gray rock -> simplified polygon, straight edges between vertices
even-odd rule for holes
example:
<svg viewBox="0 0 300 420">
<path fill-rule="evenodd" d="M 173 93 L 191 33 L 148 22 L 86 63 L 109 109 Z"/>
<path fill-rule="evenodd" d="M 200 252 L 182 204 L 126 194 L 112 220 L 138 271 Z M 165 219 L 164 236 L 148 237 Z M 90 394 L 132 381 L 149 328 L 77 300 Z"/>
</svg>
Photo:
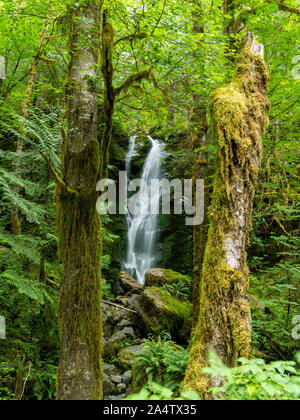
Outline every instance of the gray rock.
<svg viewBox="0 0 300 420">
<path fill-rule="evenodd" d="M 127 327 L 120 331 L 116 331 L 113 335 L 109 340 L 104 341 L 104 355 L 108 357 L 112 356 L 117 353 L 121 343 L 125 341 L 127 338 L 134 339 L 136 338 L 135 333 L 132 327 Z"/>
<path fill-rule="evenodd" d="M 157 268 L 152 268 L 147 271 L 145 275 L 145 287 L 158 286 L 164 285 L 164 284 L 168 283 L 166 275 L 166 271 L 165 269 Z"/>
<path fill-rule="evenodd" d="M 127 327 L 132 327 L 132 322 L 127 319 L 124 319 L 116 325 L 115 329 L 118 330 L 122 330 Z"/>
<path fill-rule="evenodd" d="M 117 369 L 116 368 L 114 365 L 103 364 L 102 367 L 102 369 L 103 373 L 109 376 L 111 376 L 115 374 L 116 374 Z"/>
<path fill-rule="evenodd" d="M 126 303 L 127 308 L 131 309 L 132 310 L 137 311 L 137 310 L 139 306 L 139 295 L 137 294 L 135 294 L 131 296 L 127 299 L 127 305 Z"/>
<path fill-rule="evenodd" d="M 121 330 L 115 332 L 111 339 L 112 340 L 121 342 L 128 338 L 136 339 L 135 334 L 135 333 L 132 327 L 126 327 Z"/>
<path fill-rule="evenodd" d="M 133 345 L 135 346 L 130 346 L 123 349 L 118 353 L 118 362 L 121 367 L 125 370 L 130 370 L 134 364 L 136 360 L 136 357 L 143 352 L 144 346 L 145 345 Z"/>
<path fill-rule="evenodd" d="M 120 384 L 122 381 L 122 377 L 119 375 L 115 375 L 111 377 L 111 381 L 115 383 Z"/>
<path fill-rule="evenodd" d="M 103 323 L 104 327 L 110 325 L 113 327 L 115 326 L 124 319 L 127 319 L 129 315 L 129 312 L 124 309 L 116 307 L 106 304 L 101 304 L 102 316 Z"/>
<path fill-rule="evenodd" d="M 115 385 L 105 373 L 103 373 L 103 394 L 106 395 L 113 394 L 115 391 Z"/>
<path fill-rule="evenodd" d="M 129 371 L 126 371 L 123 375 L 122 379 L 124 384 L 129 385 L 131 382 L 132 378 L 132 374 L 131 370 L 127 370 Z"/>
<path fill-rule="evenodd" d="M 123 400 L 126 396 L 125 392 L 124 394 L 119 395 L 115 396 L 116 395 L 107 396 L 109 397 L 104 398 L 104 400 L 111 401 Z"/>
<path fill-rule="evenodd" d="M 121 394 L 125 392 L 126 390 L 126 385 L 123 383 L 118 384 L 116 387 L 116 391 L 119 393 L 117 394 Z"/>
</svg>

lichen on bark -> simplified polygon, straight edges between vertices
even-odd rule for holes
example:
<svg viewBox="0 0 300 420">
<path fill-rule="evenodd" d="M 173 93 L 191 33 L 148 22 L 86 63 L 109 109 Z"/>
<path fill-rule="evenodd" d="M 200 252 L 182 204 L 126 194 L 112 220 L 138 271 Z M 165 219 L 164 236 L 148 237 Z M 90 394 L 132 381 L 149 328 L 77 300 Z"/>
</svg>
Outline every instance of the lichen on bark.
<svg viewBox="0 0 300 420">
<path fill-rule="evenodd" d="M 250 33 L 244 38 L 235 63 L 235 71 L 232 83 L 227 87 L 216 90 L 212 96 L 212 115 L 219 146 L 217 170 L 211 207 L 209 211 L 210 225 L 203 266 L 200 295 L 200 312 L 197 326 L 194 331 L 190 348 L 190 356 L 184 384 L 186 389 L 192 388 L 207 398 L 207 390 L 222 383 L 221 378 L 212 378 L 201 374 L 201 369 L 207 365 L 208 351 L 214 351 L 227 366 L 233 366 L 239 356 L 247 357 L 250 349 L 251 335 L 251 321 L 250 308 L 247 296 L 249 281 L 249 272 L 247 264 L 246 246 L 251 225 L 251 218 L 254 193 L 262 156 L 262 136 L 268 122 L 267 111 L 269 104 L 267 97 L 267 89 L 269 74 L 262 55 L 262 46 L 255 44 L 254 35 Z"/>
</svg>

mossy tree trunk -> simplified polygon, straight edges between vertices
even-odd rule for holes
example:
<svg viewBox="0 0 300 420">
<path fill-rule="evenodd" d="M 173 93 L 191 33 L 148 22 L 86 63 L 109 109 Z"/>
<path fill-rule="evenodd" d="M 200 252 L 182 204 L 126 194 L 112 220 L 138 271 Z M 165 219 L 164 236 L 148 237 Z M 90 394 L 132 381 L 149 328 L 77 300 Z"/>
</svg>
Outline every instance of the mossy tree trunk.
<svg viewBox="0 0 300 420">
<path fill-rule="evenodd" d="M 250 227 L 254 192 L 262 157 L 262 136 L 268 122 L 267 109 L 269 105 L 267 97 L 268 71 L 263 58 L 263 46 L 255 44 L 254 34 L 249 33 L 244 39 L 236 61 L 234 79 L 228 87 L 216 90 L 212 96 L 212 110 L 219 147 L 217 172 L 215 178 L 213 197 L 210 209 L 210 225 L 203 266 L 200 296 L 200 312 L 197 326 L 194 331 L 190 352 L 190 356 L 184 384 L 186 389 L 191 388 L 204 395 L 208 389 L 221 383 L 220 378 L 211 378 L 201 374 L 201 369 L 207 365 L 208 350 L 215 352 L 227 366 L 233 366 L 239 356 L 247 357 L 250 349 L 251 335 L 251 316 L 247 295 L 249 279 L 245 250 Z"/>
<path fill-rule="evenodd" d="M 97 135 L 98 110 L 97 103 L 97 91 L 95 81 L 98 71 L 98 48 L 100 36 L 100 17 L 101 1 L 91 0 L 83 3 L 73 11 L 70 44 L 71 59 L 69 70 L 68 113 L 68 134 L 64 140 L 63 153 L 62 180 L 57 179 L 57 199 L 59 211 L 58 227 L 60 252 L 64 266 L 64 274 L 61 286 L 59 307 L 60 341 L 60 354 L 57 397 L 60 400 L 98 400 L 102 398 L 101 349 L 102 343 L 102 329 L 100 303 L 101 299 L 101 276 L 100 272 L 101 242 L 100 219 L 96 209 L 97 194 L 96 189 L 100 166 L 100 151 Z"/>
<path fill-rule="evenodd" d="M 201 281 L 202 267 L 205 248 L 207 240 L 208 225 L 207 214 L 207 210 L 209 202 L 208 179 L 208 157 L 204 147 L 207 146 L 207 132 L 208 128 L 207 119 L 207 107 L 204 99 L 198 94 L 194 94 L 193 97 L 194 104 L 191 117 L 192 127 L 196 128 L 193 134 L 193 139 L 194 161 L 193 172 L 194 192 L 197 179 L 204 179 L 205 185 L 204 221 L 202 225 L 194 226 L 193 235 L 193 327 L 197 324 L 199 312 L 199 289 Z M 195 34 L 204 33 L 205 18 L 202 1 L 197 0 L 193 1 L 196 7 L 193 13 L 193 30 Z"/>
</svg>

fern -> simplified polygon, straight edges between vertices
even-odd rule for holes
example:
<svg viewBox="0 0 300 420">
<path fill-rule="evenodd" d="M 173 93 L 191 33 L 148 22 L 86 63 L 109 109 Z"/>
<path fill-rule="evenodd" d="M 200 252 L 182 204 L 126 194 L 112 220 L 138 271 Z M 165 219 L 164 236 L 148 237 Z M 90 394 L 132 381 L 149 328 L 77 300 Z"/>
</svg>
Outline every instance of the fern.
<svg viewBox="0 0 300 420">
<path fill-rule="evenodd" d="M 0 274 L 0 279 L 9 286 L 13 286 L 17 288 L 19 293 L 23 294 L 32 299 L 43 305 L 45 300 L 44 297 L 44 292 L 42 284 L 30 278 L 24 276 L 18 275 L 15 271 L 11 270 L 7 270 Z"/>
</svg>

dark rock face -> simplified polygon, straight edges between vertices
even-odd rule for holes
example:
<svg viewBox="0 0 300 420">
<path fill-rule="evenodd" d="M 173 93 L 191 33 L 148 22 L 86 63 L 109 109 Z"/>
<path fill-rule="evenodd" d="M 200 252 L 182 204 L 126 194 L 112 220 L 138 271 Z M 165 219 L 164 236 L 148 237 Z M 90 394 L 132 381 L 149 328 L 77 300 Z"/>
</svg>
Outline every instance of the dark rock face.
<svg viewBox="0 0 300 420">
<path fill-rule="evenodd" d="M 152 146 L 151 142 L 147 136 L 145 135 L 141 135 L 136 138 L 136 140 L 135 155 L 133 157 L 131 163 L 131 168 L 132 176 L 137 177 L 140 175 L 143 167 L 144 162 Z"/>
</svg>

